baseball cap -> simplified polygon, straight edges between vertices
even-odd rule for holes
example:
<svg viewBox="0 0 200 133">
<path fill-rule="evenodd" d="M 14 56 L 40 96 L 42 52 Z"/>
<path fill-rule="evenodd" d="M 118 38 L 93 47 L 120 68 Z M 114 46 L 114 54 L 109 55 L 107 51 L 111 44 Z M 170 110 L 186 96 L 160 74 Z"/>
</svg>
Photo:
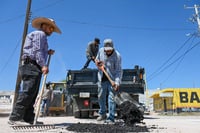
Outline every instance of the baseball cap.
<svg viewBox="0 0 200 133">
<path fill-rule="evenodd" d="M 98 43 L 99 45 L 100 43 L 100 39 L 99 38 L 95 38 L 94 41 Z"/>
<path fill-rule="evenodd" d="M 105 39 L 104 42 L 104 50 L 107 51 L 109 50 L 113 50 L 113 43 L 112 39 Z"/>
</svg>

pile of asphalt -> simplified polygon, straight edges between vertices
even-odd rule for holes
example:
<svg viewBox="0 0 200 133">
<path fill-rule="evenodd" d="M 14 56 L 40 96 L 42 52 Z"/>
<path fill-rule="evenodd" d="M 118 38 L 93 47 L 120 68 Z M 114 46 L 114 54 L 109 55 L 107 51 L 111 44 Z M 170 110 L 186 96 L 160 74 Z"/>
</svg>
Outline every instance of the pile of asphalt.
<svg viewBox="0 0 200 133">
<path fill-rule="evenodd" d="M 142 111 L 136 104 L 135 104 L 129 101 L 126 101 L 122 103 L 119 107 L 119 111 L 120 119 L 122 119 L 124 121 L 126 125 L 134 125 L 136 123 L 141 123 L 143 121 L 144 117 L 143 115 L 144 115 L 143 109 Z"/>
<path fill-rule="evenodd" d="M 70 131 L 81 132 L 100 133 L 118 133 L 137 132 L 148 132 L 148 131 L 147 127 L 141 124 L 139 125 L 136 124 L 138 123 L 142 123 L 143 118 L 143 112 L 133 103 L 128 101 L 124 101 L 119 107 L 119 111 L 120 117 L 119 117 L 121 121 L 117 122 L 114 124 L 103 124 L 85 123 L 81 123 L 73 124 L 66 128 Z"/>
<path fill-rule="evenodd" d="M 124 124 L 120 122 L 116 122 L 115 124 L 103 124 L 87 123 L 81 123 L 73 124 L 67 127 L 68 132 L 69 131 L 80 132 L 99 133 L 120 133 L 137 132 L 149 132 L 146 126 L 142 125 L 141 126 L 137 125 L 127 126 L 129 125 L 124 125 Z"/>
</svg>

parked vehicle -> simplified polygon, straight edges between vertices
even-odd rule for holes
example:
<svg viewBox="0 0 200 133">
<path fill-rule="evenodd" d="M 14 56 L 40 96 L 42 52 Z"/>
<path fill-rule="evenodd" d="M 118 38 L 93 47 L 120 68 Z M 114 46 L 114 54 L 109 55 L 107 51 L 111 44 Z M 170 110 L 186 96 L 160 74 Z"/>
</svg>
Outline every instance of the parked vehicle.
<svg viewBox="0 0 200 133">
<path fill-rule="evenodd" d="M 50 103 L 49 111 L 50 115 L 55 115 L 64 114 L 62 113 L 66 112 L 66 97 L 65 99 L 66 95 L 66 82 L 51 82 L 50 85 L 52 88 L 53 97 L 51 98 L 53 98 L 51 102 Z"/>
</svg>

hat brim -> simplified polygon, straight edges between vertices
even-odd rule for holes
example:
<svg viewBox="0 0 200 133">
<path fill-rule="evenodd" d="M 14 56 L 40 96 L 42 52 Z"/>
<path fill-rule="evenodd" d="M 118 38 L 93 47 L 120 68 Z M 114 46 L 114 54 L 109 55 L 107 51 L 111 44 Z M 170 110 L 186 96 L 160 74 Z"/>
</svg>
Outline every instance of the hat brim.
<svg viewBox="0 0 200 133">
<path fill-rule="evenodd" d="M 41 28 L 41 24 L 43 24 L 43 23 L 51 25 L 54 29 L 54 32 L 56 32 L 60 34 L 61 34 L 61 31 L 58 27 L 54 22 L 47 18 L 41 17 L 37 18 L 36 18 L 32 20 L 32 27 L 37 28 L 35 29 L 40 29 Z"/>
<path fill-rule="evenodd" d="M 113 50 L 113 47 L 104 47 L 105 52 L 106 51 Z"/>
</svg>

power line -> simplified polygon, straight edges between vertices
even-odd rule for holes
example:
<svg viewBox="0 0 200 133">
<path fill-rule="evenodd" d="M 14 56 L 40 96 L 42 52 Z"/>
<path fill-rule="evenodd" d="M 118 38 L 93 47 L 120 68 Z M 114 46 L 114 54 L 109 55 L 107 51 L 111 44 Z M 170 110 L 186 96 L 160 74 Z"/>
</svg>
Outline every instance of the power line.
<svg viewBox="0 0 200 133">
<path fill-rule="evenodd" d="M 156 74 L 160 72 L 159 71 L 171 60 L 174 56 L 175 58 L 176 53 L 177 55 L 178 53 L 187 43 L 190 39 L 193 39 L 191 38 L 195 36 L 191 35 L 191 37 L 184 42 L 183 45 L 180 46 L 168 59 L 155 71 L 151 74 L 149 74 L 151 75 L 147 77 L 147 79 L 151 79 L 156 75 L 158 75 Z"/>
<path fill-rule="evenodd" d="M 185 28 L 162 28 L 146 27 L 137 27 L 129 26 L 121 25 L 117 25 L 101 24 L 96 23 L 84 22 L 73 20 L 59 19 L 57 19 L 66 23 L 78 24 L 83 25 L 91 25 L 101 27 L 103 27 L 117 29 L 123 29 L 134 30 L 138 30 L 142 31 L 140 30 L 149 31 L 184 31 L 193 30 L 195 29 Z"/>
<path fill-rule="evenodd" d="M 21 18 L 25 16 L 25 13 L 22 14 L 11 18 L 9 18 L 4 20 L 0 20 L 0 24 L 2 24 L 6 23 L 7 24 L 9 22 L 16 21 L 16 20 Z M 43 7 L 35 9 L 34 12 L 37 12 L 44 9 L 48 8 L 52 6 L 56 6 L 55 5 L 60 3 L 61 1 L 65 1 L 63 0 L 58 0 L 56 1 L 51 3 Z"/>
<path fill-rule="evenodd" d="M 17 44 L 14 49 L 11 53 L 8 59 L 4 64 L 0 71 L 0 74 L 3 73 L 3 72 L 8 65 L 10 61 L 14 55 L 18 47 L 20 42 L 19 41 L 22 39 L 20 39 Z M 7 23 L 12 21 L 16 21 L 14 20 L 21 18 L 25 16 L 25 14 L 21 14 L 21 15 L 11 18 L 6 19 L 4 20 L 0 20 L 0 24 Z M 59 1 L 64 1 L 62 0 L 58 0 L 44 7 L 46 8 L 56 4 L 58 4 Z M 38 9 L 36 10 L 39 10 L 44 9 L 42 8 Z"/>
<path fill-rule="evenodd" d="M 164 65 L 166 65 L 183 47 L 193 36 L 197 36 L 197 38 L 200 34 L 200 24 L 199 13 L 198 8 L 200 8 L 198 5 L 194 5 L 194 7 L 188 7 L 185 6 L 184 5 L 185 9 L 189 9 L 194 8 L 195 10 L 195 14 L 192 16 L 194 17 L 189 19 L 193 22 L 195 22 L 196 21 L 198 25 L 198 32 L 193 34 L 192 35 L 177 51 L 160 67 L 148 77 L 149 79 L 150 80 L 151 80 L 160 73 L 162 72 L 170 66 L 180 59 L 182 60 L 178 63 L 180 64 L 180 63 L 188 52 L 198 45 L 199 43 L 196 44 L 185 52 L 182 56 L 178 56 L 180 57 L 175 60 L 175 61 L 164 67 Z"/>
<path fill-rule="evenodd" d="M 184 54 L 176 66 L 172 72 L 168 74 L 167 78 L 163 81 L 160 83 L 162 84 L 168 80 L 170 76 L 171 77 L 172 76 L 180 65 L 183 60 L 184 59 L 186 54 Z M 193 44 L 195 38 L 194 37 L 191 44 Z M 191 45 L 189 45 L 188 49 L 192 48 L 191 47 Z"/>
<path fill-rule="evenodd" d="M 0 20 L 0 24 L 6 23 L 7 24 L 9 22 L 16 21 L 16 20 L 21 18 L 25 16 L 25 14 L 21 14 L 21 15 L 11 18 L 9 18 L 5 20 Z"/>
<path fill-rule="evenodd" d="M 22 39 L 20 39 L 15 47 L 11 53 L 11 54 L 7 60 L 6 63 L 5 62 L 0 72 L 1 75 L 11 60 L 17 50 L 18 47 L 21 40 Z"/>
<path fill-rule="evenodd" d="M 187 54 L 194 48 L 200 44 L 200 42 L 197 43 L 191 47 L 191 48 L 186 51 L 180 56 L 177 58 L 171 63 L 166 66 L 161 70 L 158 72 L 157 71 L 157 75 L 156 73 L 155 76 L 150 79 L 148 79 L 148 81 L 152 80 L 154 78 L 164 71 L 168 68 L 179 60 L 184 56 Z"/>
<path fill-rule="evenodd" d="M 57 0 L 53 2 L 51 0 L 51 3 L 47 4 L 47 5 L 40 8 L 38 8 L 34 10 L 31 11 L 35 12 L 39 12 L 40 11 L 48 8 L 56 5 L 62 3 L 60 2 L 64 2 L 64 0 Z M 39 16 L 35 16 L 33 18 L 37 17 Z M 33 16 L 33 15 L 32 14 L 32 16 Z"/>
</svg>

